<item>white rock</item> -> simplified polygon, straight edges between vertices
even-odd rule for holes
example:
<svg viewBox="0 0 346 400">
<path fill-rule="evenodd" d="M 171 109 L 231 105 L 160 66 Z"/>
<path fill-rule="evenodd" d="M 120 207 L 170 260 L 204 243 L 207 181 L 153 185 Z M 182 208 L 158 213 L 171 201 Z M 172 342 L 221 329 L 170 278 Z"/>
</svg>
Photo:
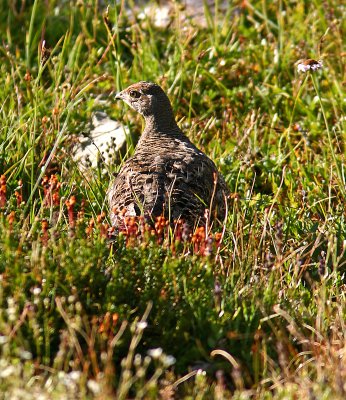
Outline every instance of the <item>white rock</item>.
<svg viewBox="0 0 346 400">
<path fill-rule="evenodd" d="M 154 25 L 159 28 L 167 28 L 172 21 L 176 13 L 181 21 L 191 20 L 194 24 L 206 27 L 208 25 L 205 13 L 205 6 L 207 6 L 211 15 L 214 17 L 215 7 L 215 2 L 211 0 L 181 0 L 178 7 L 176 2 L 166 0 L 160 1 L 158 5 L 157 2 L 152 2 L 148 6 L 147 1 L 136 0 L 134 9 L 128 7 L 127 12 L 131 15 L 134 11 L 138 13 L 137 17 L 142 20 L 147 18 L 151 20 Z M 218 5 L 219 7 L 218 24 L 221 24 L 226 13 L 228 4 L 226 0 L 220 0 Z"/>
<path fill-rule="evenodd" d="M 78 142 L 74 147 L 73 156 L 74 160 L 78 163 L 79 168 L 83 171 L 90 168 L 96 168 L 99 163 L 107 165 L 114 163 L 118 154 L 126 144 L 126 138 L 129 133 L 128 128 L 116 121 L 111 119 L 106 113 L 98 111 L 92 114 L 92 128 L 88 136 L 79 135 Z"/>
</svg>

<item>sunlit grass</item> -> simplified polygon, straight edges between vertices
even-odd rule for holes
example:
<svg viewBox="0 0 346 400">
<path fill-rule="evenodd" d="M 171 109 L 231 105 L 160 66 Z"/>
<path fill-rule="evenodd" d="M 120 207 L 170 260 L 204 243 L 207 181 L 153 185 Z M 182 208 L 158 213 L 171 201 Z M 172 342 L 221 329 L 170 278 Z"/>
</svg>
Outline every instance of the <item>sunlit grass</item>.
<svg viewBox="0 0 346 400">
<path fill-rule="evenodd" d="M 206 27 L 200 27 L 192 20 L 181 21 L 182 10 L 176 3 L 168 28 L 156 28 L 152 21 L 135 11 L 127 14 L 125 2 L 105 8 L 93 0 L 71 3 L 39 0 L 0 6 L 0 81 L 0 369 L 0 391 L 21 398 L 55 395 L 62 398 L 190 398 L 317 398 L 344 399 L 345 303 L 346 231 L 344 203 L 345 185 L 345 56 L 342 25 L 346 11 L 339 3 L 242 2 L 229 6 L 226 13 L 205 6 Z M 212 158 L 225 177 L 231 191 L 228 220 L 209 233 L 203 230 L 189 232 L 160 220 L 153 226 L 145 226 L 142 220 L 129 220 L 126 229 L 115 241 L 110 231 L 105 193 L 120 164 L 81 173 L 70 155 L 74 136 L 84 131 L 93 111 L 101 109 L 139 135 L 143 122 L 138 114 L 113 102 L 114 92 L 138 80 L 154 80 L 168 92 L 179 124 L 189 138 Z M 323 70 L 304 73 L 297 72 L 296 61 L 309 58 L 323 59 Z M 135 144 L 129 138 L 125 159 L 133 153 Z"/>
</svg>

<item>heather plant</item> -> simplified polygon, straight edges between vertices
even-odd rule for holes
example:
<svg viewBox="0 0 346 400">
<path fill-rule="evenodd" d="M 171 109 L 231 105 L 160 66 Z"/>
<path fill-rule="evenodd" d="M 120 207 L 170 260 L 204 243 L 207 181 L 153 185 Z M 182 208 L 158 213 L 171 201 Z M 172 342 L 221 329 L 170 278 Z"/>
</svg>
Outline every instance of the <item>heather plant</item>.
<svg viewBox="0 0 346 400">
<path fill-rule="evenodd" d="M 166 28 L 157 27 L 152 19 L 132 2 L 64 1 L 12 1 L 0 3 L 0 234 L 0 391 L 3 398 L 41 398 L 236 399 L 345 398 L 345 286 L 346 250 L 344 145 L 345 137 L 345 6 L 337 2 L 234 2 L 221 11 L 222 4 L 204 5 L 205 26 L 190 18 L 184 19 L 184 10 L 175 2 Z M 109 183 L 120 168 L 123 159 L 131 156 L 142 123 L 138 115 L 113 101 L 115 92 L 138 80 L 154 80 L 168 92 L 179 123 L 191 140 L 214 160 L 230 188 L 227 221 L 190 229 L 181 221 L 167 221 L 163 216 L 152 221 L 128 217 L 120 231 L 111 227 L 105 198 Z M 134 135 L 128 137 L 126 150 L 114 164 L 83 171 L 71 155 L 76 137 L 86 131 L 93 111 L 100 111 L 126 123 Z"/>
</svg>

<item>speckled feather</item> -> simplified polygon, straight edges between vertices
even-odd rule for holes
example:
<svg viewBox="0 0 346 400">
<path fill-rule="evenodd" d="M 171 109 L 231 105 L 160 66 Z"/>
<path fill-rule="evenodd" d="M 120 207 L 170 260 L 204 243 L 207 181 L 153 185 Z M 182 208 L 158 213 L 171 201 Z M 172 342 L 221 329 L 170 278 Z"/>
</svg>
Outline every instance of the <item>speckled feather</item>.
<svg viewBox="0 0 346 400">
<path fill-rule="evenodd" d="M 203 220 L 205 209 L 209 209 L 211 204 L 212 214 L 222 220 L 225 215 L 225 202 L 229 192 L 222 175 L 218 173 L 215 164 L 188 139 L 177 126 L 168 97 L 158 85 L 146 82 L 139 82 L 119 93 L 116 98 L 121 99 L 144 116 L 146 124 L 133 156 L 125 162 L 118 175 L 109 188 L 108 195 L 112 224 L 116 227 L 122 224 L 120 216 L 114 210 L 120 211 L 126 209 L 125 216 L 143 215 L 147 217 L 155 217 L 163 214 L 173 220 L 181 218 L 192 226 Z"/>
</svg>

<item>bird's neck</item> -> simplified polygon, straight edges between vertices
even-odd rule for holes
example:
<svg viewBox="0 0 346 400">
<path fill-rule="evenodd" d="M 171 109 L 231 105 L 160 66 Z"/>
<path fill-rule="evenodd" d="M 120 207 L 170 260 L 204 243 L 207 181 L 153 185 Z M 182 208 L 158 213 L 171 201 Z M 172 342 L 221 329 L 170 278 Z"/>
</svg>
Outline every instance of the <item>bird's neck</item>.
<svg viewBox="0 0 346 400">
<path fill-rule="evenodd" d="M 151 115 L 145 116 L 145 128 L 142 134 L 148 135 L 164 133 L 164 134 L 168 134 L 171 132 L 180 131 L 176 123 L 173 113 L 160 113 L 160 115 Z"/>
</svg>

